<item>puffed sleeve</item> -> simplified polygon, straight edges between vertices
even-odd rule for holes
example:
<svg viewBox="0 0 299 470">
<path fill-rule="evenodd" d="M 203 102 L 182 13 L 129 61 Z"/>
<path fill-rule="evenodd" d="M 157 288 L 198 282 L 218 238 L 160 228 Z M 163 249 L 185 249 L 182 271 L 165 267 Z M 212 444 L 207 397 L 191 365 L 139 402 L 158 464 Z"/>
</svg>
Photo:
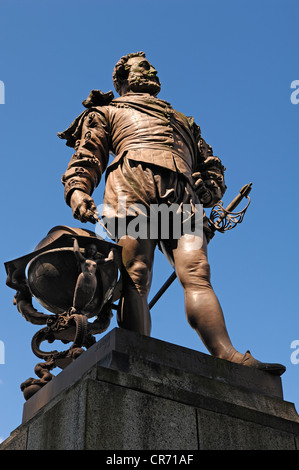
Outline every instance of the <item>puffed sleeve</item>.
<svg viewBox="0 0 299 470">
<path fill-rule="evenodd" d="M 224 174 L 226 169 L 223 165 L 219 157 L 213 155 L 213 148 L 202 138 L 200 127 L 194 123 L 193 128 L 193 132 L 197 147 L 197 157 L 194 170 L 194 173 L 200 173 L 200 177 L 204 183 L 204 187 L 210 192 L 210 199 L 209 203 L 205 204 L 205 207 L 211 207 L 221 200 L 227 188 L 225 184 Z"/>
<path fill-rule="evenodd" d="M 99 107 L 89 109 L 80 115 L 65 132 L 57 134 L 59 137 L 67 140 L 66 145 L 73 147 L 77 151 L 73 155 L 63 176 L 62 180 L 65 190 L 65 199 L 68 205 L 70 205 L 70 199 L 71 195 L 74 190 L 80 190 L 89 195 L 91 195 L 100 182 L 101 177 L 107 166 L 109 158 L 110 140 L 107 121 L 107 111 L 106 107 Z"/>
</svg>

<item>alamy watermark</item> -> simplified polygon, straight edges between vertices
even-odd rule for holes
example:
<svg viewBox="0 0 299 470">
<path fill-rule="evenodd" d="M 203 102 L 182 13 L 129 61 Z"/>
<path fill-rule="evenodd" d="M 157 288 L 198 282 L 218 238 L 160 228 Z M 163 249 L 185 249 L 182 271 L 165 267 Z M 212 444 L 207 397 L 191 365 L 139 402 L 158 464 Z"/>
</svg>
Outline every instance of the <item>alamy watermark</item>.
<svg viewBox="0 0 299 470">
<path fill-rule="evenodd" d="M 290 359 L 292 364 L 297 365 L 299 362 L 299 340 L 293 340 L 290 345 L 291 349 L 295 349 L 294 350 L 291 354 Z"/>
<path fill-rule="evenodd" d="M 291 83 L 290 88 L 295 90 L 291 93 L 290 97 L 291 103 L 295 105 L 299 103 L 299 80 L 293 80 Z"/>
<path fill-rule="evenodd" d="M 118 240 L 123 237 L 128 236 L 134 239 L 175 240 L 179 240 L 183 235 L 189 237 L 190 243 L 194 243 L 194 249 L 200 248 L 202 243 L 203 233 L 203 208 L 202 204 L 152 204 L 146 205 L 139 203 L 128 205 L 126 197 L 120 197 L 116 208 L 108 204 L 102 204 L 97 207 L 98 213 L 101 214 L 101 220 L 102 224 L 97 223 L 95 231 L 97 236 L 105 239 L 110 238 Z"/>
<path fill-rule="evenodd" d="M 5 364 L 5 349 L 4 342 L 0 340 L 0 364 Z"/>
<path fill-rule="evenodd" d="M 0 80 L 0 104 L 5 104 L 5 87 L 4 82 Z"/>
</svg>

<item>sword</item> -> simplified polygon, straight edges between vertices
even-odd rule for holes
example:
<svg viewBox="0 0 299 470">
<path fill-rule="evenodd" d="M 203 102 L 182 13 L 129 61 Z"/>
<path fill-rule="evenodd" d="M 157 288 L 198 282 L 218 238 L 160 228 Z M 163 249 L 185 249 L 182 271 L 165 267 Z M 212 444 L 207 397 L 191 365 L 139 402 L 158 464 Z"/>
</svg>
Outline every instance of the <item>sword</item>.
<svg viewBox="0 0 299 470">
<path fill-rule="evenodd" d="M 242 223 L 245 214 L 250 204 L 251 200 L 249 194 L 252 188 L 252 182 L 242 187 L 238 194 L 225 209 L 222 200 L 220 201 L 212 207 L 209 220 L 209 226 L 213 233 L 217 232 L 223 233 L 234 228 L 238 224 Z M 175 270 L 155 295 L 149 303 L 149 310 L 153 307 L 168 288 L 173 283 L 177 276 Z M 238 212 L 233 212 L 234 210 L 244 198 L 248 199 L 248 202 L 244 209 Z"/>
<path fill-rule="evenodd" d="M 97 211 L 92 211 L 92 216 L 95 221 L 100 224 L 102 228 L 106 231 L 110 238 L 113 239 L 113 235 L 111 233 L 104 224 L 100 218 L 100 217 Z"/>
<path fill-rule="evenodd" d="M 249 183 L 241 188 L 238 195 L 236 196 L 226 208 L 223 208 L 223 202 L 219 201 L 211 210 L 209 222 L 210 227 L 214 232 L 217 231 L 223 233 L 228 230 L 230 230 L 242 222 L 245 214 L 250 204 L 251 200 L 249 196 L 248 196 L 252 188 L 252 183 Z M 244 197 L 248 199 L 248 202 L 245 208 L 239 212 L 234 213 L 233 211 L 240 203 Z M 217 219 L 215 223 L 216 217 Z"/>
</svg>

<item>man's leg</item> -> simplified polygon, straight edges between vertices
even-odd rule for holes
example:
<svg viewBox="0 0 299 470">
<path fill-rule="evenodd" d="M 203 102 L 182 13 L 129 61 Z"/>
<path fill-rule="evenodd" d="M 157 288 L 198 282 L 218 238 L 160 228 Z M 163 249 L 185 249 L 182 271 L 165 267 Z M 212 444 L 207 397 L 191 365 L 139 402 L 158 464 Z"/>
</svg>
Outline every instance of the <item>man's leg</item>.
<svg viewBox="0 0 299 470">
<path fill-rule="evenodd" d="M 152 277 L 152 270 L 154 255 L 156 244 L 156 240 L 139 239 L 135 239 L 128 236 L 123 236 L 118 243 L 122 248 L 122 259 L 124 267 L 123 278 L 123 296 L 121 300 L 120 310 L 118 318 L 118 323 L 120 327 L 137 332 L 144 335 L 150 336 L 151 328 L 151 319 L 147 299 L 150 288 Z"/>
<path fill-rule="evenodd" d="M 276 375 L 281 375 L 285 370 L 285 366 L 280 364 L 264 363 L 257 360 L 248 351 L 244 354 L 239 353 L 233 346 L 229 337 L 226 327 L 221 307 L 210 283 L 210 267 L 207 258 L 207 243 L 204 235 L 202 247 L 194 248 L 194 241 L 184 235 L 177 242 L 172 250 L 172 255 L 174 260 L 177 276 L 184 289 L 186 314 L 188 321 L 198 334 L 210 353 L 217 357 L 269 372 Z"/>
<path fill-rule="evenodd" d="M 183 236 L 171 251 L 174 260 L 178 278 L 183 286 L 185 294 L 186 315 L 190 324 L 196 331 L 211 354 L 217 357 L 280 375 L 285 371 L 285 367 L 279 364 L 263 363 L 254 359 L 248 351 L 244 354 L 239 353 L 233 346 L 229 337 L 220 305 L 210 283 L 210 268 L 207 260 L 206 241 L 204 237 L 202 248 L 195 249 L 188 238 Z M 156 240 L 138 240 L 123 236 L 118 243 L 123 247 L 122 254 L 124 267 L 123 280 L 123 296 L 121 300 L 121 308 L 118 318 L 119 326 L 150 337 L 151 327 L 151 319 L 147 299 L 151 283 L 154 252 L 156 245 Z"/>
<path fill-rule="evenodd" d="M 194 328 L 211 354 L 220 358 L 231 360 L 233 356 L 236 360 L 236 355 L 240 356 L 240 360 L 244 356 L 237 352 L 233 346 L 229 337 L 221 307 L 211 285 L 210 278 L 210 267 L 207 258 L 207 244 L 205 234 L 201 244 L 201 240 L 198 236 L 196 245 L 193 238 L 183 235 L 180 239 L 176 241 L 175 246 L 172 251 L 177 276 L 184 289 L 185 301 L 185 307 L 187 319 L 192 328 Z"/>
</svg>

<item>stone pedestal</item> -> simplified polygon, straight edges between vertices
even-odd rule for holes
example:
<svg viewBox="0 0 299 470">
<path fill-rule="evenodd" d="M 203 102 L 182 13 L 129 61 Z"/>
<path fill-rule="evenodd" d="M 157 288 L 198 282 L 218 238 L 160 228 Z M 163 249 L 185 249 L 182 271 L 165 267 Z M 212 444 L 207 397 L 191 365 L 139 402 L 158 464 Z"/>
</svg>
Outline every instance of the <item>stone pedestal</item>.
<svg viewBox="0 0 299 470">
<path fill-rule="evenodd" d="M 299 418 L 293 404 L 283 400 L 281 379 L 264 372 L 254 370 L 212 357 L 208 355 L 124 330 L 116 328 L 95 344 L 25 403 L 22 423 L 0 447 L 3 450 L 189 450 L 296 450 L 299 446 Z"/>
</svg>

